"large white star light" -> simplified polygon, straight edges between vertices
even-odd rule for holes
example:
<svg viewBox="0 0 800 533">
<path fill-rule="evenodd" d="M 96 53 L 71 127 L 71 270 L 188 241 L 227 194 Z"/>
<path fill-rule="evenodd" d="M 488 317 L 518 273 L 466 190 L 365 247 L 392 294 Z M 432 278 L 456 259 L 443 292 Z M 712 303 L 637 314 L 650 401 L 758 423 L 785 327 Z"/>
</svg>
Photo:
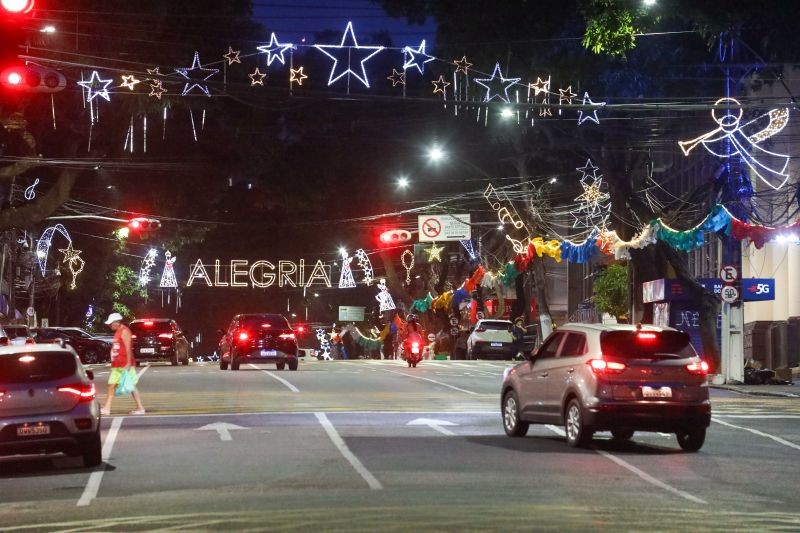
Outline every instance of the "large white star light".
<svg viewBox="0 0 800 533">
<path fill-rule="evenodd" d="M 188 68 L 179 68 L 174 71 L 188 80 L 183 89 L 182 95 L 189 93 L 192 89 L 197 88 L 210 97 L 210 91 L 207 85 L 201 84 L 199 82 L 208 80 L 219 72 L 219 69 L 203 68 L 200 62 L 199 52 L 195 51 L 192 67 Z"/>
<path fill-rule="evenodd" d="M 428 55 L 425 51 L 426 41 L 422 40 L 419 46 L 416 50 L 409 46 L 404 47 L 403 52 L 406 59 L 403 66 L 404 71 L 415 66 L 420 74 L 424 74 L 424 65 L 429 62 L 434 60 L 433 56 Z"/>
<path fill-rule="evenodd" d="M 93 71 L 89 80 L 81 81 L 77 82 L 77 84 L 88 90 L 87 98 L 87 102 L 92 101 L 95 97 L 99 96 L 110 102 L 110 96 L 108 90 L 109 85 L 113 82 L 113 79 L 104 80 L 100 78 L 97 71 Z M 98 89 L 98 88 L 102 83 L 102 88 Z"/>
<path fill-rule="evenodd" d="M 270 42 L 266 45 L 258 46 L 257 49 L 259 52 L 267 54 L 267 66 L 270 66 L 277 59 L 283 65 L 285 65 L 285 59 L 284 55 L 286 51 L 291 49 L 294 45 L 291 43 L 279 43 L 274 32 L 272 32 Z"/>
<path fill-rule="evenodd" d="M 365 68 L 366 61 L 373 57 L 385 48 L 382 46 L 359 46 L 355 37 L 352 22 L 348 22 L 340 45 L 313 45 L 316 49 L 333 59 L 333 64 L 328 83 L 329 86 L 348 74 L 353 76 L 368 88 L 370 87 Z M 360 66 L 360 74 L 352 69 L 352 61 L 357 61 Z M 340 61 L 346 64 L 346 68 L 337 73 Z"/>
<path fill-rule="evenodd" d="M 593 121 L 594 123 L 599 124 L 599 118 L 597 117 L 597 113 L 598 109 L 595 108 L 591 113 L 586 113 L 582 110 L 579 111 L 578 121 L 578 125 L 580 125 L 587 120 Z M 605 106 L 607 102 L 593 102 L 589 96 L 588 92 L 585 92 L 582 101 L 582 105 L 587 106 L 587 104 L 591 106 Z"/>
<path fill-rule="evenodd" d="M 489 102 L 496 97 L 508 104 L 509 100 L 508 91 L 510 87 L 519 82 L 521 78 L 504 78 L 500 69 L 499 61 L 496 65 L 491 77 L 487 79 L 475 79 L 474 81 L 486 89 L 486 95 L 482 101 Z M 502 95 L 498 89 L 498 86 L 502 91 Z M 493 88 L 495 89 L 493 95 Z"/>
</svg>

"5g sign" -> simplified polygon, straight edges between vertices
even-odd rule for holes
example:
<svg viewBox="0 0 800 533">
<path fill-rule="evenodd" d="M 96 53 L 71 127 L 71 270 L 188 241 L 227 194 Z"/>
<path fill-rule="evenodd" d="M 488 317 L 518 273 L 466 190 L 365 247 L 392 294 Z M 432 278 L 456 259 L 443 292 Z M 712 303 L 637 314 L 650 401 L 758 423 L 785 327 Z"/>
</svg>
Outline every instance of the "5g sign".
<svg viewBox="0 0 800 533">
<path fill-rule="evenodd" d="M 742 281 L 742 300 L 747 301 L 767 301 L 775 299 L 775 282 L 774 278 L 744 278 Z"/>
</svg>

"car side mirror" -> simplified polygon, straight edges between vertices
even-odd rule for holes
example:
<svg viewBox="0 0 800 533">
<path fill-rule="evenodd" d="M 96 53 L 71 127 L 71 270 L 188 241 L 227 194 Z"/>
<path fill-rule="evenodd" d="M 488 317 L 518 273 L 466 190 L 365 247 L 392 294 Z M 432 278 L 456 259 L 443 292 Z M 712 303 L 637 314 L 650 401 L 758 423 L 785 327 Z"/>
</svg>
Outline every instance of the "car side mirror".
<svg viewBox="0 0 800 533">
<path fill-rule="evenodd" d="M 86 370 L 86 374 L 87 376 L 90 380 L 94 380 L 94 372 L 91 370 Z"/>
</svg>

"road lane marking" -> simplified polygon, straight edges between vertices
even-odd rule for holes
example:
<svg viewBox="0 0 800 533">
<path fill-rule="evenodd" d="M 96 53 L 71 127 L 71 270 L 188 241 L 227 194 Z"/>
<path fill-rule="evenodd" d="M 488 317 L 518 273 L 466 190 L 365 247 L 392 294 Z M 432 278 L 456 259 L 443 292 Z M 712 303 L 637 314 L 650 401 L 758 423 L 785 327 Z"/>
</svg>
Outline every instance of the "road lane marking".
<svg viewBox="0 0 800 533">
<path fill-rule="evenodd" d="M 423 380 L 461 392 L 473 395 L 478 395 L 478 393 L 464 389 L 451 385 L 435 380 L 428 378 L 413 375 L 402 372 L 384 369 L 382 369 L 383 371 L 404 376 L 411 378 Z"/>
<path fill-rule="evenodd" d="M 137 378 L 140 378 L 150 367 L 150 365 L 146 365 L 142 367 L 142 369 L 138 372 L 137 373 Z"/>
<path fill-rule="evenodd" d="M 795 449 L 800 451 L 800 445 L 790 442 L 784 439 L 758 430 L 735 425 L 721 420 L 715 417 L 712 417 L 712 421 L 729 427 L 746 431 L 750 432 L 754 434 L 768 438 L 773 440 L 781 444 Z"/>
<path fill-rule="evenodd" d="M 148 414 L 147 420 L 158 418 L 186 418 L 209 417 L 230 417 L 253 416 L 276 415 L 304 415 L 313 414 L 319 411 L 263 411 L 259 412 L 242 412 L 220 413 L 190 413 L 168 414 Z M 422 415 L 426 414 L 467 415 L 488 415 L 497 416 L 498 410 L 477 411 L 473 410 L 461 411 L 402 411 L 392 410 L 388 411 L 372 410 L 333 410 L 328 412 L 339 414 L 360 414 L 401 415 L 418 414 Z"/>
<path fill-rule="evenodd" d="M 344 441 L 328 418 L 325 413 L 315 411 L 315 415 L 331 440 L 340 452 L 367 483 L 372 490 L 382 490 L 383 486 L 361 462 L 352 452 Z"/>
<path fill-rule="evenodd" d="M 755 415 L 751 414 L 717 414 L 714 418 L 727 418 L 750 419 L 772 419 L 776 420 L 791 419 L 800 419 L 800 415 L 777 415 L 759 414 Z"/>
<path fill-rule="evenodd" d="M 90 476 L 83 493 L 77 503 L 77 506 L 88 506 L 97 496 L 102 479 L 106 469 L 106 465 L 104 464 L 102 469 L 93 471 Z M 123 421 L 124 417 L 114 417 L 110 428 L 102 447 L 102 461 L 106 463 L 110 460 L 111 452 Z"/>
<path fill-rule="evenodd" d="M 283 384 L 293 392 L 300 392 L 298 388 L 283 378 L 269 371 L 260 368 L 253 364 L 249 364 L 249 366 L 272 377 L 277 380 Z"/>
<path fill-rule="evenodd" d="M 595 449 L 592 450 L 623 467 L 635 474 L 643 480 L 665 490 L 695 503 L 707 505 L 708 502 L 679 489 L 675 488 L 643 471 L 620 458 L 603 450 Z M 553 425 L 546 425 L 546 427 L 555 433 L 563 437 L 567 436 L 564 429 Z"/>
</svg>

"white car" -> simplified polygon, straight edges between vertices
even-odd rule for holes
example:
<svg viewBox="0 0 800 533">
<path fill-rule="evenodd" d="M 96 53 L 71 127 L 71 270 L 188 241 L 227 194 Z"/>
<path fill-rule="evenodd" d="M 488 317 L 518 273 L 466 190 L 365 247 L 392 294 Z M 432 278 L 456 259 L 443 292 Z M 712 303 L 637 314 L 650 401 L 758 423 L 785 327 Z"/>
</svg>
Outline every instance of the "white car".
<svg viewBox="0 0 800 533">
<path fill-rule="evenodd" d="M 513 344 L 512 329 L 512 322 L 507 320 L 484 319 L 478 321 L 467 339 L 467 359 L 472 360 L 482 358 L 512 359 L 517 354 Z"/>
</svg>

